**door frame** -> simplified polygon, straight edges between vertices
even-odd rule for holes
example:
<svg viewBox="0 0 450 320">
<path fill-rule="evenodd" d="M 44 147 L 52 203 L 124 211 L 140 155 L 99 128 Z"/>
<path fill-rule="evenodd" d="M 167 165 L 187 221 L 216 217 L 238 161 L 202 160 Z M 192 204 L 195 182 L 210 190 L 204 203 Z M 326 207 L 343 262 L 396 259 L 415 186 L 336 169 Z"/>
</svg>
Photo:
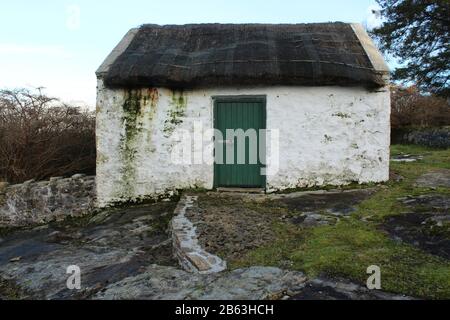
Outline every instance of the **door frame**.
<svg viewBox="0 0 450 320">
<path fill-rule="evenodd" d="M 260 103 L 262 104 L 263 128 L 259 129 L 267 129 L 267 95 L 222 95 L 218 96 L 212 96 L 213 104 L 213 129 L 216 129 L 218 126 L 217 111 L 218 103 L 225 102 L 247 102 Z M 218 180 L 218 164 L 217 165 L 214 160 L 214 173 L 213 186 L 215 189 L 220 187 Z M 263 175 L 261 178 L 261 186 L 265 191 L 267 188 L 267 176 Z M 267 145 L 265 145 L 266 151 L 265 155 L 266 157 L 265 162 L 267 166 Z M 261 164 L 260 167 L 263 168 L 265 164 Z M 215 146 L 213 156 L 215 157 Z M 259 153 L 258 158 L 259 160 Z"/>
</svg>

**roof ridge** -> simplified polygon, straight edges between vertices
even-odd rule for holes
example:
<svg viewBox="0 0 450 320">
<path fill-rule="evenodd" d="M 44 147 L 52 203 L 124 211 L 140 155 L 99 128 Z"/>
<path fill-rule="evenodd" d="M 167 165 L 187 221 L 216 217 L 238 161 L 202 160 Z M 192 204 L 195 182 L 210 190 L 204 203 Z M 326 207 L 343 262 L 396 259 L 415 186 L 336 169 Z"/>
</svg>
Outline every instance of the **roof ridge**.
<svg viewBox="0 0 450 320">
<path fill-rule="evenodd" d="M 176 24 L 153 24 L 149 23 L 140 25 L 139 28 L 156 28 L 179 27 L 202 26 L 291 26 L 326 25 L 336 24 L 349 25 L 353 24 L 349 22 L 337 21 L 331 21 L 329 22 L 323 22 L 301 23 L 257 23 L 253 22 L 241 23 L 198 23 Z"/>
</svg>

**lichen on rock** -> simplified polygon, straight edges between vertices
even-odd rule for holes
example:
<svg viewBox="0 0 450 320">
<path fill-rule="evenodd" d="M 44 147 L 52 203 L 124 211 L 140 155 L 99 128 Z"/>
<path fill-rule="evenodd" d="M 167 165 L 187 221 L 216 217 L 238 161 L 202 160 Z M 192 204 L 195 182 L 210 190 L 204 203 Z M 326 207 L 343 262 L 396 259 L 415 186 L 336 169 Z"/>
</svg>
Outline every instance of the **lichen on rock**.
<svg viewBox="0 0 450 320">
<path fill-rule="evenodd" d="M 3 193 L 4 203 L 0 203 L 0 227 L 25 227 L 45 223 L 56 220 L 61 220 L 71 217 L 79 217 L 88 214 L 94 209 L 96 200 L 95 183 L 95 176 L 75 175 L 70 178 L 56 177 L 46 181 L 29 181 L 22 184 L 7 186 Z"/>
</svg>

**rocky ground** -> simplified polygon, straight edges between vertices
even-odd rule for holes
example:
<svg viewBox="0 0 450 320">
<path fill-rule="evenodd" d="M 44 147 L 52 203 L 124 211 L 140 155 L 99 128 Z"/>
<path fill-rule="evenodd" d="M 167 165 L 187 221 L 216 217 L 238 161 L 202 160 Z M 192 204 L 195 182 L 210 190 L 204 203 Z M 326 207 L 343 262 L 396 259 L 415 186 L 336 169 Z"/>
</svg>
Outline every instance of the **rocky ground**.
<svg viewBox="0 0 450 320">
<path fill-rule="evenodd" d="M 81 219 L 76 219 L 4 235 L 0 242 L 0 299 L 170 299 L 231 299 L 259 300 L 269 299 L 407 299 L 403 296 L 380 292 L 371 292 L 363 287 L 345 280 L 336 281 L 318 278 L 308 279 L 303 272 L 270 267 L 253 266 L 219 273 L 202 275 L 183 271 L 172 257 L 172 243 L 167 229 L 175 204 L 170 202 L 108 211 Z M 78 265 L 82 273 L 82 290 L 67 290 L 67 266 Z M 244 236 L 241 242 L 249 241 L 251 246 L 243 246 L 248 249 L 257 244 L 262 244 L 268 237 L 253 241 L 242 225 L 239 231 L 227 230 L 234 232 L 241 232 Z M 270 226 L 259 223 L 259 232 Z M 255 230 L 251 237 L 258 238 Z"/>
<path fill-rule="evenodd" d="M 318 279 L 310 282 L 301 271 L 287 271 L 271 267 L 251 267 L 220 273 L 204 275 L 182 271 L 172 257 L 172 242 L 166 230 L 174 208 L 174 203 L 162 203 L 157 204 L 104 212 L 97 215 L 69 221 L 63 224 L 47 225 L 30 230 L 16 232 L 5 236 L 0 241 L 0 299 L 162 299 L 166 300 L 183 299 L 246 299 L 250 300 L 273 299 L 296 299 L 312 297 L 323 299 L 333 299 L 342 297 L 363 299 L 384 297 L 373 296 L 363 292 L 368 291 L 351 284 L 325 282 Z M 76 265 L 81 268 L 82 290 L 67 290 L 67 266 Z M 402 299 L 402 296 L 386 295 L 394 299 Z M 310 294 L 312 289 L 316 295 Z"/>
<path fill-rule="evenodd" d="M 26 297 L 40 299 L 88 298 L 109 284 L 140 273 L 149 265 L 154 264 L 175 266 L 176 262 L 172 257 L 172 244 L 167 233 L 167 226 L 174 209 L 175 203 L 162 203 L 153 205 L 108 211 L 92 216 L 67 221 L 62 224 L 46 225 L 30 230 L 15 232 L 0 239 L 0 276 L 2 283 L 0 287 L 0 297 L 7 292 L 9 296 Z M 80 266 L 82 273 L 83 290 L 78 292 L 70 291 L 66 288 L 67 267 L 72 265 Z"/>
<path fill-rule="evenodd" d="M 312 279 L 301 293 L 294 297 L 303 299 L 323 297 L 352 299 L 366 297 L 376 298 L 373 293 L 356 290 L 356 294 L 341 294 L 335 285 L 324 285 L 344 276 L 344 282 L 349 281 L 354 285 L 363 288 L 367 278 L 366 269 L 371 264 L 379 265 L 384 273 L 383 285 L 389 291 L 425 298 L 450 298 L 450 185 L 450 152 L 417 147 L 411 153 L 399 152 L 393 157 L 391 179 L 389 183 L 376 186 L 356 186 L 335 190 L 305 191 L 273 195 L 214 193 L 198 194 L 198 210 L 190 212 L 188 216 L 197 228 L 200 242 L 206 250 L 224 259 L 232 269 L 255 265 L 268 265 L 303 271 Z"/>
<path fill-rule="evenodd" d="M 391 183 L 372 186 L 353 186 L 336 190 L 306 191 L 272 195 L 249 195 L 221 193 L 194 193 L 198 203 L 184 214 L 195 226 L 200 245 L 207 251 L 224 259 L 228 265 L 228 271 L 214 274 L 197 274 L 184 271 L 173 257 L 172 237 L 169 233 L 169 222 L 173 217 L 176 203 L 170 202 L 108 210 L 81 218 L 77 217 L 27 230 L 0 230 L 0 299 L 289 299 L 371 299 L 450 298 L 450 222 L 449 218 L 450 188 L 449 152 L 415 148 L 405 153 L 395 149 L 398 159 L 405 158 L 409 161 L 393 161 Z M 368 276 L 367 269 L 370 265 L 379 265 L 382 273 L 382 290 L 368 290 L 365 285 Z M 67 290 L 67 266 L 78 265 L 81 269 L 82 290 Z M 412 162 L 409 154 L 417 155 Z"/>
<path fill-rule="evenodd" d="M 135 299 L 164 300 L 287 300 L 318 300 L 322 299 L 333 300 L 380 300 L 384 299 L 399 300 L 407 300 L 412 298 L 391 294 L 380 291 L 371 291 L 359 285 L 343 280 L 333 281 L 321 279 L 308 280 L 303 273 L 296 271 L 288 271 L 272 267 L 250 267 L 217 274 L 206 275 L 192 274 L 175 268 L 158 266 L 154 265 L 147 268 L 145 272 L 110 285 L 96 295 L 95 299 L 110 299 L 131 300 Z"/>
<path fill-rule="evenodd" d="M 199 196 L 199 210 L 191 212 L 189 217 L 197 228 L 200 241 L 206 250 L 223 256 L 232 261 L 240 258 L 251 250 L 268 244 L 276 238 L 273 226 L 277 221 L 291 224 L 301 227 L 312 227 L 335 224 L 341 220 L 349 218 L 358 209 L 358 204 L 367 199 L 376 192 L 376 188 L 354 190 L 299 192 L 286 195 L 265 196 L 234 194 L 220 194 L 210 193 Z M 408 243 L 428 252 L 445 258 L 450 259 L 450 233 L 448 227 L 450 223 L 450 196 L 440 194 L 409 196 L 397 200 L 410 210 L 400 215 L 394 215 L 387 218 L 381 226 L 394 240 Z M 433 175 L 435 179 L 435 185 L 450 177 L 450 173 L 441 171 L 441 175 L 428 174 L 420 177 L 417 181 L 428 185 L 433 185 Z"/>
<path fill-rule="evenodd" d="M 291 300 L 411 300 L 413 298 L 402 295 L 397 295 L 378 290 L 370 290 L 363 286 L 349 281 L 345 279 L 336 279 L 332 280 L 317 278 L 306 282 L 304 286 L 300 291 L 289 298 Z"/>
<path fill-rule="evenodd" d="M 438 189 L 450 191 L 450 170 L 444 169 L 435 169 L 419 176 L 415 181 L 414 186 L 418 188 L 425 188 L 430 190 L 424 194 L 410 195 L 396 199 L 406 210 L 399 215 L 393 215 L 386 218 L 381 228 L 387 231 L 394 240 L 410 244 L 434 255 L 442 257 L 446 259 L 450 259 L 450 195 L 447 193 L 438 193 Z"/>
</svg>

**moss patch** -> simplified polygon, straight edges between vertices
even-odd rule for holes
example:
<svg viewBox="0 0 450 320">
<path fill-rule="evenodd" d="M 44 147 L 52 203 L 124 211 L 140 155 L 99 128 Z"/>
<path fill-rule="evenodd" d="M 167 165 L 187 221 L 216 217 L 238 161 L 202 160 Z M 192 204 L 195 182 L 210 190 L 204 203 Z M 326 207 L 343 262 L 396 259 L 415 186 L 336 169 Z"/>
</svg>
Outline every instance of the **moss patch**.
<svg viewBox="0 0 450 320">
<path fill-rule="evenodd" d="M 122 178 L 121 188 L 117 192 L 119 197 L 124 198 L 132 198 L 135 194 L 136 168 L 136 159 L 139 147 L 141 143 L 139 140 L 143 137 L 142 133 L 146 114 L 148 113 L 150 118 L 148 121 L 152 120 L 155 112 L 159 97 L 159 92 L 155 89 L 147 89 L 131 90 L 131 89 L 126 92 L 123 108 L 122 122 L 124 127 L 124 133 L 121 138 L 121 153 L 123 166 L 121 170 Z M 150 108 L 150 110 L 145 109 Z"/>
<path fill-rule="evenodd" d="M 123 113 L 122 120 L 125 130 L 125 131 L 121 138 L 121 153 L 123 166 L 121 170 L 122 178 L 122 183 L 121 188 L 118 192 L 121 197 L 128 197 L 134 194 L 135 177 L 136 175 L 135 159 L 137 152 L 137 138 L 142 126 L 142 120 L 140 119 L 142 110 L 141 105 L 142 95 L 141 90 L 128 90 L 127 92 L 125 101 L 123 105 Z"/>
<path fill-rule="evenodd" d="M 353 219 L 348 221 L 343 221 L 334 226 L 322 226 L 310 229 L 302 229 L 286 224 L 279 223 L 274 225 L 279 238 L 273 243 L 250 252 L 245 258 L 230 263 L 230 268 L 237 268 L 254 265 L 267 265 L 304 271 L 309 277 L 315 277 L 320 275 L 328 277 L 343 277 L 364 284 L 368 276 L 365 272 L 370 265 L 377 265 L 381 267 L 382 273 L 382 290 L 418 297 L 437 299 L 450 299 L 450 263 L 443 259 L 429 255 L 408 245 L 400 244 L 391 240 L 372 225 Z"/>
<path fill-rule="evenodd" d="M 360 221 L 351 220 L 339 223 L 335 226 L 318 227 L 310 231 L 308 238 L 299 245 L 290 255 L 295 268 L 304 270 L 310 275 L 314 276 L 324 273 L 331 277 L 344 276 L 364 284 L 367 279 L 366 271 L 369 265 L 379 265 L 382 271 L 382 282 L 383 290 L 415 296 L 433 298 L 450 298 L 450 264 L 444 260 L 426 254 L 407 245 L 399 244 L 392 241 L 373 227 Z"/>
<path fill-rule="evenodd" d="M 1 181 L 0 182 L 0 206 L 5 204 L 5 196 L 6 190 L 8 186 L 8 183 Z"/>
<path fill-rule="evenodd" d="M 16 300 L 27 299 L 27 296 L 23 290 L 14 283 L 11 281 L 0 278 L 0 300 Z"/>
<path fill-rule="evenodd" d="M 187 98 L 183 91 L 173 91 L 171 99 L 170 108 L 167 114 L 167 119 L 165 122 L 163 131 L 167 137 L 171 135 L 174 131 L 177 126 L 184 122 L 182 118 L 186 115 L 187 102 Z"/>
<path fill-rule="evenodd" d="M 0 229 L 0 237 L 4 237 L 8 236 L 8 235 L 20 230 L 24 229 L 26 228 L 15 227 L 11 227 L 1 226 Z"/>
</svg>

